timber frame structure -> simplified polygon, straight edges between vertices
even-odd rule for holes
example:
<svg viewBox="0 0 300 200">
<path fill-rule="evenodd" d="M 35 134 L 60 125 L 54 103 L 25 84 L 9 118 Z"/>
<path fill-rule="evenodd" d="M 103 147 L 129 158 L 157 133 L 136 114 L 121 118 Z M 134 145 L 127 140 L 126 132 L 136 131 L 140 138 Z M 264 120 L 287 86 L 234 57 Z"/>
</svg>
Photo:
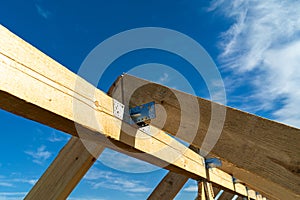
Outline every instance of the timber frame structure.
<svg viewBox="0 0 300 200">
<path fill-rule="evenodd" d="M 106 147 L 169 170 L 169 172 L 152 192 L 148 199 L 173 199 L 190 177 L 198 182 L 198 199 L 212 200 L 222 190 L 220 199 L 231 199 L 235 194 L 240 199 L 299 199 L 299 192 L 300 182 L 295 186 L 298 190 L 283 187 L 273 182 L 274 192 L 266 191 L 263 186 L 256 186 L 245 180 L 241 182 L 234 179 L 232 175 L 219 168 L 206 168 L 205 159 L 193 150 L 185 146 L 163 131 L 150 124 L 150 135 L 122 121 L 120 117 L 114 113 L 114 106 L 115 100 L 108 95 L 96 88 L 26 42 L 12 33 L 4 27 L 0 25 L 0 108 L 15 114 L 38 122 L 72 135 L 71 139 L 60 152 L 57 157 L 27 195 L 24 199 L 66 199 Z M 299 141 L 299 130 L 286 126 L 281 126 L 283 132 L 287 131 L 291 132 L 291 141 Z M 73 108 L 74 104 L 78 105 L 83 113 L 94 113 L 98 124 L 85 115 L 75 115 Z M 124 137 L 123 128 L 139 137 Z M 85 133 L 79 139 L 78 129 Z M 296 153 L 300 152 L 298 147 L 293 147 Z M 267 180 L 260 179 L 263 184 Z M 298 174 L 296 182 L 300 180 Z"/>
</svg>

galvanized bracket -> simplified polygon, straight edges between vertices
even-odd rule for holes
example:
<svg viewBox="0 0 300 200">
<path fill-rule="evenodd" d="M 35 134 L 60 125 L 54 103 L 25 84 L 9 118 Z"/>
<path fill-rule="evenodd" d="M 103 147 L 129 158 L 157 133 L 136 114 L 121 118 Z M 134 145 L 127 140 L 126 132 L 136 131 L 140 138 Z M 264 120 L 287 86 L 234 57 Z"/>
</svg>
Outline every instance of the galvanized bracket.
<svg viewBox="0 0 300 200">
<path fill-rule="evenodd" d="M 221 167 L 222 165 L 222 163 L 220 159 L 216 158 L 209 158 L 205 159 L 205 162 L 206 168 L 210 168 Z"/>
<path fill-rule="evenodd" d="M 238 179 L 233 176 L 232 175 L 232 179 L 233 183 L 244 183 L 242 181 Z"/>
<path fill-rule="evenodd" d="M 136 124 L 140 127 L 148 126 L 150 122 L 150 120 L 156 117 L 155 110 L 155 101 L 151 102 L 141 105 L 129 109 L 129 113 L 132 121 L 131 123 L 135 123 Z"/>
<path fill-rule="evenodd" d="M 115 116 L 120 119 L 123 120 L 124 114 L 124 110 L 125 106 L 121 103 L 118 101 L 114 99 L 113 100 L 113 112 L 114 116 Z"/>
<path fill-rule="evenodd" d="M 147 126 L 140 127 L 139 130 L 145 133 L 150 134 L 151 134 L 150 128 L 151 127 L 147 125 Z"/>
<path fill-rule="evenodd" d="M 129 109 L 129 117 L 128 114 L 125 114 L 125 106 L 117 100 L 113 99 L 113 112 L 114 116 L 115 116 L 121 120 L 123 120 L 128 123 L 131 124 L 135 124 L 137 125 L 139 130 L 146 133 L 150 134 L 150 127 L 148 126 L 150 122 L 150 120 L 156 117 L 155 110 L 155 103 L 153 102 L 148 103 Z M 128 112 L 127 110 L 126 113 Z"/>
</svg>

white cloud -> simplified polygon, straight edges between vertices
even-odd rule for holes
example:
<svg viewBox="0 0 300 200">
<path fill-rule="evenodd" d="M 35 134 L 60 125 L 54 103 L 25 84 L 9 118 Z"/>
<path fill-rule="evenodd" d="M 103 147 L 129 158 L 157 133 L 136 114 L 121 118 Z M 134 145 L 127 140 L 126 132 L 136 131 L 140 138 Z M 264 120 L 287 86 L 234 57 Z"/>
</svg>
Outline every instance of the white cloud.
<svg viewBox="0 0 300 200">
<path fill-rule="evenodd" d="M 27 183 L 31 185 L 34 185 L 37 181 L 39 179 L 26 179 L 24 178 L 20 179 L 22 178 L 15 179 L 17 178 L 9 180 L 12 182 L 21 183 Z"/>
<path fill-rule="evenodd" d="M 51 152 L 47 151 L 46 150 L 46 146 L 43 145 L 41 146 L 36 150 L 38 151 L 25 151 L 26 154 L 30 155 L 33 159 L 32 161 L 37 164 L 42 165 L 44 162 L 45 161 L 51 156 Z"/>
<path fill-rule="evenodd" d="M 0 192 L 0 200 L 11 200 L 22 199 L 26 196 L 27 192 Z"/>
<path fill-rule="evenodd" d="M 113 190 L 117 190 L 132 193 L 139 193 L 148 192 L 152 189 L 144 185 L 144 183 L 140 181 L 134 180 L 131 179 L 120 174 L 114 173 L 110 171 L 104 171 L 94 167 L 85 175 L 84 180 L 85 180 L 91 185 L 93 189 L 105 188 Z"/>
<path fill-rule="evenodd" d="M 271 0 L 267 1 L 253 0 L 240 1 L 238 0 L 229 1 L 217 0 L 212 5 L 209 10 L 215 10 L 221 13 L 234 22 L 230 28 L 222 35 L 221 47 L 223 51 L 219 58 L 222 64 L 224 70 L 230 70 L 236 80 L 234 84 L 230 83 L 231 86 L 235 85 L 239 86 L 249 84 L 253 85 L 252 92 L 245 95 L 244 98 L 250 112 L 262 111 L 271 111 L 275 119 L 288 124 L 300 127 L 300 108 L 298 105 L 300 101 L 300 94 L 299 90 L 300 82 L 300 14 L 300 1 L 289 1 Z M 228 99 L 230 100 L 230 94 Z"/>
<path fill-rule="evenodd" d="M 105 149 L 103 153 L 101 155 L 99 159 L 103 164 L 115 169 L 125 172 L 136 173 L 141 173 L 154 171 L 159 169 L 160 168 L 153 165 L 137 159 L 115 151 L 109 149 Z M 113 158 L 115 159 L 110 159 Z"/>
<path fill-rule="evenodd" d="M 106 200 L 104 198 L 94 197 L 84 195 L 86 196 L 82 197 L 70 197 L 66 199 L 71 200 L 87 200 L 85 199 L 92 200 Z"/>
<path fill-rule="evenodd" d="M 166 84 L 169 80 L 169 75 L 167 73 L 163 73 L 162 75 L 156 82 L 160 84 Z"/>
<path fill-rule="evenodd" d="M 41 5 L 35 4 L 36 9 L 39 15 L 43 17 L 44 19 L 48 19 L 52 14 L 51 12 L 43 8 Z"/>
<path fill-rule="evenodd" d="M 15 186 L 11 183 L 5 182 L 0 182 L 0 186 L 5 187 L 13 187 Z"/>
<path fill-rule="evenodd" d="M 48 141 L 53 142 L 60 142 L 67 141 L 69 138 L 70 137 L 66 134 L 64 133 L 56 132 L 54 129 L 51 133 L 49 139 L 48 137 Z"/>
<path fill-rule="evenodd" d="M 97 168 L 93 168 L 91 169 L 90 169 L 84 177 L 84 179 L 89 180 L 95 180 L 100 179 L 102 178 L 107 179 L 113 175 L 113 173 L 109 171 L 106 171 L 100 170 Z"/>
<path fill-rule="evenodd" d="M 5 187 L 17 187 L 19 183 L 24 183 L 28 184 L 33 185 L 37 182 L 37 179 L 20 178 L 8 177 L 0 176 L 0 186 Z"/>
<path fill-rule="evenodd" d="M 195 185 L 191 185 L 183 189 L 183 191 L 188 192 L 198 192 L 198 187 Z"/>
</svg>

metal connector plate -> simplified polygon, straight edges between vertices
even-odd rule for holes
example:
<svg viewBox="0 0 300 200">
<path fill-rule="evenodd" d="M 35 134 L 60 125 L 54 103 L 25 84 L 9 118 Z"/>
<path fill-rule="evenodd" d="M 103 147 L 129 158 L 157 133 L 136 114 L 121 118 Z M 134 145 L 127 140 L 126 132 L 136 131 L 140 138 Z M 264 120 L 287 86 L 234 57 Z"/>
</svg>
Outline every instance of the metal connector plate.
<svg viewBox="0 0 300 200">
<path fill-rule="evenodd" d="M 121 103 L 114 99 L 113 100 L 113 110 L 114 116 L 115 116 L 120 119 L 123 120 L 124 114 L 124 110 L 125 106 Z"/>
<path fill-rule="evenodd" d="M 156 117 L 155 110 L 155 102 L 150 102 L 130 109 L 129 112 L 129 113 L 133 122 L 139 126 L 141 127 L 146 126 L 148 125 L 150 120 Z"/>
</svg>

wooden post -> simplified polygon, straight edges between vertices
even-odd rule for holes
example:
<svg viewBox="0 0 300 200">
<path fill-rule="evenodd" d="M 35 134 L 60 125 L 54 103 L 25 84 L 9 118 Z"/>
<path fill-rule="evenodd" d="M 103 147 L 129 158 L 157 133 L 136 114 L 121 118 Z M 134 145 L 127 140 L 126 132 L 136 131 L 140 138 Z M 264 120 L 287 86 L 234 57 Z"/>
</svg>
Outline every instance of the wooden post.
<svg viewBox="0 0 300 200">
<path fill-rule="evenodd" d="M 180 174 L 179 174 L 172 172 L 168 172 L 168 173 L 157 186 L 148 198 L 148 200 L 158 200 L 156 199 L 163 200 L 170 200 L 174 199 L 177 194 L 188 180 L 189 178 Z"/>
<path fill-rule="evenodd" d="M 161 130 L 151 124 L 149 134 L 139 130 L 126 123 L 114 114 L 114 102 L 116 101 L 69 70 L 18 37 L 2 26 L 0 26 L 0 108 L 23 117 L 30 119 L 75 136 L 79 136 L 78 128 L 82 129 L 85 139 L 89 140 L 118 151 L 123 151 L 127 154 L 155 165 L 181 174 L 197 180 L 204 179 L 234 191 L 234 184 L 230 175 L 219 169 L 210 170 L 208 178 L 203 157 L 194 152 Z M 33 198 L 41 192 L 36 188 L 44 187 L 47 177 L 52 181 L 51 187 L 56 187 L 57 179 L 50 179 L 54 176 L 61 176 L 66 181 L 65 191 L 58 192 L 58 198 L 66 196 L 79 181 L 95 159 L 87 155 L 82 155 L 83 152 L 77 152 L 78 156 L 72 157 L 76 161 L 62 158 L 69 158 L 75 151 L 63 150 L 60 155 L 53 163 L 26 198 Z M 298 199 L 298 193 L 281 184 L 286 182 L 275 180 L 270 182 L 254 175 L 244 182 L 247 184 L 256 182 L 254 186 L 269 195 L 273 195 L 287 199 Z M 293 137 L 292 142 L 297 142 L 299 137 L 299 130 L 269 122 L 265 123 L 274 125 L 272 129 L 287 130 L 289 138 Z M 290 151 L 298 157 L 298 149 L 289 143 Z M 282 162 L 272 158 L 273 166 L 281 166 Z M 297 176 L 292 176 L 288 182 L 294 188 L 293 181 L 298 180 Z M 66 149 L 78 143 L 73 137 Z M 61 168 L 60 162 L 69 164 L 69 169 Z M 247 116 L 236 111 L 232 111 L 235 116 Z M 243 168 L 235 168 L 243 175 L 250 175 L 243 172 Z M 259 129 L 264 131 L 264 127 L 272 127 L 264 125 Z M 256 121 L 265 121 L 252 116 Z M 81 111 L 77 114 L 78 109 L 74 109 L 74 105 Z M 129 131 L 130 135 L 124 132 L 124 129 Z M 232 145 L 221 145 L 221 147 L 227 147 Z M 65 181 L 59 180 L 63 186 Z M 228 124 L 228 130 L 233 126 Z M 235 141 L 233 145 L 241 143 Z M 73 167 L 76 172 L 70 171 Z M 83 167 L 78 167 L 80 162 Z M 233 121 L 240 123 L 241 120 Z M 61 175 L 61 171 L 66 172 Z M 262 151 L 254 151 L 260 153 Z M 278 149 L 276 144 L 275 149 Z"/>
<path fill-rule="evenodd" d="M 204 186 L 204 182 L 202 181 L 197 181 L 198 187 L 198 191 L 197 195 L 196 200 L 206 200 L 205 190 Z"/>
<path fill-rule="evenodd" d="M 129 75 L 125 74 L 113 84 L 110 92 L 113 97 L 120 100 L 125 99 L 133 106 L 142 104 L 147 102 L 154 101 L 164 107 L 166 120 L 162 129 L 180 139 L 200 148 L 203 144 L 204 139 L 210 131 L 214 134 L 223 119 L 218 116 L 222 116 L 226 109 L 226 119 L 219 139 L 210 153 L 210 156 L 218 157 L 222 159 L 222 170 L 232 175 L 245 183 L 252 188 L 263 194 L 275 199 L 300 199 L 300 186 L 299 188 L 300 177 L 296 170 L 299 169 L 300 156 L 299 140 L 300 142 L 300 129 L 295 128 L 234 109 L 197 97 L 154 83 Z M 161 127 L 160 120 L 153 120 L 152 124 Z M 195 121 L 198 117 L 195 110 L 201 109 L 199 122 Z M 181 99 L 185 105 L 191 105 L 184 108 L 179 103 L 178 99 Z M 199 106 L 189 103 L 195 101 L 195 97 L 197 99 Z M 199 125 L 199 129 L 195 131 L 193 128 Z M 181 134 L 177 133 L 180 128 L 182 130 Z M 182 125 L 182 116 L 185 122 Z M 195 137 L 190 137 L 195 133 Z M 189 113 L 184 116 L 183 113 Z"/>
<path fill-rule="evenodd" d="M 25 198 L 27 200 L 34 200 L 38 199 L 49 200 L 65 200 L 72 191 L 96 160 L 97 159 L 93 155 L 99 155 L 104 149 L 103 147 L 95 144 L 91 144 L 94 151 L 92 155 L 85 147 L 80 139 L 73 136 L 69 141 L 63 148 L 50 166 L 30 191 Z M 87 143 L 84 144 L 87 145 Z"/>
<path fill-rule="evenodd" d="M 199 200 L 214 200 L 214 193 L 211 183 L 204 180 L 200 180 L 199 182 L 198 180 L 198 195 L 196 199 Z"/>
</svg>

